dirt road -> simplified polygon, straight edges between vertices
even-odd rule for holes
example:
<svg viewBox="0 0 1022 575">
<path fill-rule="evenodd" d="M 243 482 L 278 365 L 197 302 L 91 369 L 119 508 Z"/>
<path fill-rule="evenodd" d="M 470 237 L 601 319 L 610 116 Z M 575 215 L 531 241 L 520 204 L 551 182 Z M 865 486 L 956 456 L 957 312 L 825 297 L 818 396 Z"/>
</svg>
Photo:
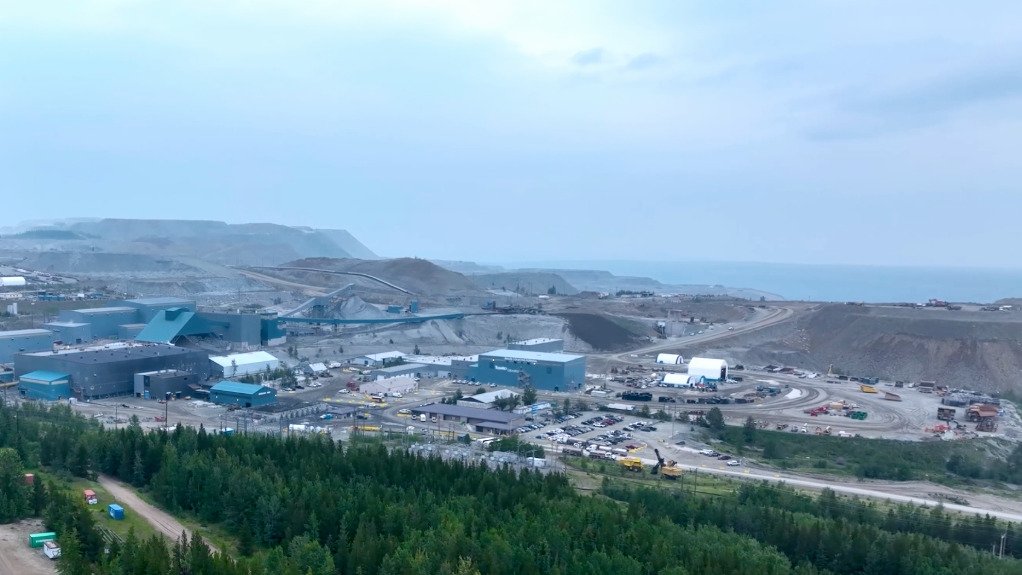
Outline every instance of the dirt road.
<svg viewBox="0 0 1022 575">
<path fill-rule="evenodd" d="M 42 521 L 38 519 L 30 519 L 0 526 L 0 575 L 56 574 L 56 563 L 46 558 L 38 548 L 30 548 L 27 543 L 28 534 L 44 531 L 44 527 Z"/>
<path fill-rule="evenodd" d="M 185 527 L 172 516 L 140 498 L 132 488 L 109 476 L 99 475 L 99 484 L 120 502 L 128 506 L 132 512 L 136 513 L 145 519 L 160 533 L 164 535 L 170 540 L 177 540 L 183 531 L 187 533 L 190 539 L 194 533 Z M 217 549 L 207 543 L 213 553 L 217 552 Z"/>
</svg>

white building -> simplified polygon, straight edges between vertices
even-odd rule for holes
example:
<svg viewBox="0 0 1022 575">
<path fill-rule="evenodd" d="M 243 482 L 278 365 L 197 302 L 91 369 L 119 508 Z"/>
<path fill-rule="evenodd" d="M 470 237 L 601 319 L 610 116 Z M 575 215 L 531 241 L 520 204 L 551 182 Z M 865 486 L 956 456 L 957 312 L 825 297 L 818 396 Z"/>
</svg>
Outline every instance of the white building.
<svg viewBox="0 0 1022 575">
<path fill-rule="evenodd" d="M 414 391 L 417 387 L 417 383 L 414 378 L 406 377 L 395 377 L 386 379 L 379 379 L 375 381 L 361 384 L 359 387 L 359 391 L 366 394 L 380 394 L 389 395 L 395 393 L 405 394 Z"/>
<path fill-rule="evenodd" d="M 677 354 L 661 353 L 656 356 L 656 364 L 668 364 L 675 365 L 684 364 L 684 359 L 682 355 Z"/>
<path fill-rule="evenodd" d="M 688 388 L 692 386 L 689 382 L 690 376 L 686 374 L 674 373 L 665 373 L 662 383 L 667 387 L 682 388 Z"/>
<path fill-rule="evenodd" d="M 492 391 L 478 394 L 462 398 L 457 403 L 458 406 L 471 407 L 485 409 L 489 409 L 494 408 L 494 402 L 499 399 L 504 399 L 513 397 L 519 395 L 513 391 L 508 389 L 500 389 Z"/>
<path fill-rule="evenodd" d="M 270 353 L 263 351 L 233 354 L 225 356 L 210 356 L 210 360 L 214 365 L 215 371 L 220 372 L 226 378 L 265 372 L 267 368 L 273 371 L 281 366 L 281 362 Z"/>
<path fill-rule="evenodd" d="M 688 364 L 688 376 L 695 377 L 703 379 L 707 381 L 725 381 L 728 376 L 728 363 L 724 360 L 707 358 L 693 357 Z"/>
</svg>

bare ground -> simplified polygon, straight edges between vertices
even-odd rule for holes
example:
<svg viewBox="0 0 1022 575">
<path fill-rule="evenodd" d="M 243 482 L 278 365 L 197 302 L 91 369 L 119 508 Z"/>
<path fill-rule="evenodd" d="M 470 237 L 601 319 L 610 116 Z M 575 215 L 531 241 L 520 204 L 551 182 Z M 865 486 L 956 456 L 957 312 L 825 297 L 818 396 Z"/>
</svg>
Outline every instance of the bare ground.
<svg viewBox="0 0 1022 575">
<path fill-rule="evenodd" d="M 29 548 L 28 543 L 28 534 L 45 531 L 42 520 L 38 519 L 31 519 L 9 524 L 0 525 L 0 575 L 57 574 L 55 562 L 45 557 L 40 548 Z"/>
</svg>

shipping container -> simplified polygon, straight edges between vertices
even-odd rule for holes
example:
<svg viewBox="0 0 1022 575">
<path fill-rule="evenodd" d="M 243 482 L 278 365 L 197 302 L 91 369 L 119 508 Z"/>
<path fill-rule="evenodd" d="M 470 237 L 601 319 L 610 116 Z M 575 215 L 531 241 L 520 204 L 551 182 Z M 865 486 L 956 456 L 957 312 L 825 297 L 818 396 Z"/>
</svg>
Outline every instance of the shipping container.
<svg viewBox="0 0 1022 575">
<path fill-rule="evenodd" d="M 94 490 L 88 489 L 84 489 L 83 494 L 84 498 L 87 504 L 94 505 L 98 503 L 98 498 Z"/>
<path fill-rule="evenodd" d="M 124 511 L 123 507 L 117 504 L 112 503 L 108 505 L 108 513 L 111 518 L 117 520 L 124 520 Z"/>
<path fill-rule="evenodd" d="M 45 556 L 51 559 L 57 559 L 61 554 L 61 550 L 55 541 L 46 541 L 43 545 L 43 552 Z"/>
<path fill-rule="evenodd" d="M 45 541 L 52 541 L 56 539 L 56 532 L 40 532 L 40 533 L 29 534 L 29 547 L 36 548 L 42 547 Z"/>
</svg>

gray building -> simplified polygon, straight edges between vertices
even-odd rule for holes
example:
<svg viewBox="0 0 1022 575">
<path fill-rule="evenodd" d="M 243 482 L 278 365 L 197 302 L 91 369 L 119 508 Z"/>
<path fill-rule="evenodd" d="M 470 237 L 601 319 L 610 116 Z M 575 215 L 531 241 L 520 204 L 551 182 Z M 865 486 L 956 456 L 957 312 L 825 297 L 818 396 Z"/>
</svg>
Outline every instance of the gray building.
<svg viewBox="0 0 1022 575">
<path fill-rule="evenodd" d="M 508 345 L 508 349 L 525 351 L 544 352 L 556 353 L 563 352 L 564 348 L 564 342 L 562 339 L 542 338 L 533 338 L 535 339 L 523 340 L 514 342 Z"/>
<path fill-rule="evenodd" d="M 134 375 L 140 373 L 172 369 L 192 373 L 201 381 L 208 377 L 210 368 L 207 354 L 201 351 L 160 344 L 117 343 L 108 345 L 37 353 L 21 353 L 14 355 L 15 377 L 34 371 L 48 371 L 69 374 L 73 394 L 80 398 L 88 398 L 130 394 L 134 392 Z"/>
<path fill-rule="evenodd" d="M 118 306 L 114 307 L 91 308 L 61 311 L 58 317 L 61 322 L 87 323 L 91 325 L 91 334 L 93 338 L 117 338 L 119 325 L 137 323 L 137 311 L 134 307 Z"/>
<path fill-rule="evenodd" d="M 134 393 L 136 397 L 148 399 L 160 399 L 165 397 L 167 393 L 175 395 L 190 395 L 192 390 L 191 385 L 198 385 L 200 380 L 194 373 L 172 369 L 155 371 L 134 373 Z"/>
<path fill-rule="evenodd" d="M 85 343 L 92 340 L 91 329 L 91 324 L 69 321 L 56 321 L 43 324 L 43 327 L 55 333 L 56 340 L 69 345 L 73 345 Z"/>
<path fill-rule="evenodd" d="M 16 353 L 42 351 L 52 349 L 53 342 L 58 338 L 53 332 L 45 329 L 23 329 L 25 330 L 0 331 L 0 363 L 7 363 L 12 362 Z"/>
<path fill-rule="evenodd" d="M 424 415 L 440 430 L 445 430 L 454 424 L 469 424 L 476 432 L 500 434 L 504 435 L 513 433 L 515 429 L 525 424 L 525 420 L 523 415 L 515 413 L 445 404 L 438 404 L 434 403 L 410 409 L 414 416 Z M 453 431 L 461 431 L 460 426 Z"/>
<path fill-rule="evenodd" d="M 262 323 L 262 316 L 255 314 L 199 312 L 198 316 L 208 324 L 211 332 L 219 336 L 226 341 L 257 347 L 261 345 Z"/>
<path fill-rule="evenodd" d="M 422 364 L 411 363 L 413 364 L 402 364 L 393 366 L 374 369 L 370 371 L 370 376 L 377 378 L 382 378 L 407 377 L 411 378 L 416 377 L 431 377 L 435 375 L 437 370 L 435 366 L 429 366 Z"/>
</svg>

